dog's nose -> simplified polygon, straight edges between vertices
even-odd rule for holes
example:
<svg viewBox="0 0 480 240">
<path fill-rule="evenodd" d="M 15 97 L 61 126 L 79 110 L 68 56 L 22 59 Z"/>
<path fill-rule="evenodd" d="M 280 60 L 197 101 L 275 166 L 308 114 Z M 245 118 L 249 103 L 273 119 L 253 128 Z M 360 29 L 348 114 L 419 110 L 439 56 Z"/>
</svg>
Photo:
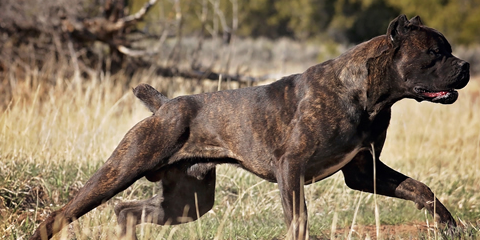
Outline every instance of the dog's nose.
<svg viewBox="0 0 480 240">
<path fill-rule="evenodd" d="M 460 70 L 457 77 L 457 80 L 454 87 L 456 89 L 460 89 L 466 86 L 469 81 L 470 77 L 470 65 L 468 62 L 464 61 L 459 61 Z"/>
<path fill-rule="evenodd" d="M 464 63 L 460 63 L 462 73 L 463 72 L 469 72 L 470 66 L 471 65 L 467 62 L 465 61 L 461 61 Z"/>
</svg>

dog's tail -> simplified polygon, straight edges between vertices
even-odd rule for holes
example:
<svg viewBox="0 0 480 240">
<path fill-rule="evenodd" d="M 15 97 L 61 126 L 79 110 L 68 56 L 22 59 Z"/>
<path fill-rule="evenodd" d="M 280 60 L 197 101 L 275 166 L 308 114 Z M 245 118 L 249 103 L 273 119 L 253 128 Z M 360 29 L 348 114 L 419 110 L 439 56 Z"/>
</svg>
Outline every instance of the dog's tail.
<svg viewBox="0 0 480 240">
<path fill-rule="evenodd" d="M 169 100 L 166 96 L 157 91 L 156 89 L 149 85 L 144 83 L 142 83 L 133 89 L 133 91 L 134 95 L 143 102 L 148 109 L 152 112 L 154 113 L 165 103 Z"/>
</svg>

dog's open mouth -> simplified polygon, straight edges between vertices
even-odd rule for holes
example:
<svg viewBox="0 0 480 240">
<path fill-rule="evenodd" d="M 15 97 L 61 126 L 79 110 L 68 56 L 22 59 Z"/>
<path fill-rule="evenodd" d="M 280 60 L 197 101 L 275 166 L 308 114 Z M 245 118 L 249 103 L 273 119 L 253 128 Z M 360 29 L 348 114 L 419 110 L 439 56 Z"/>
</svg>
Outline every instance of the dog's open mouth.
<svg viewBox="0 0 480 240">
<path fill-rule="evenodd" d="M 428 90 L 424 88 L 419 87 L 415 87 L 415 92 L 421 96 L 422 100 L 427 100 L 429 101 L 441 103 L 448 104 L 455 102 L 458 97 L 458 92 L 453 89 L 437 91 L 434 91 Z"/>
</svg>

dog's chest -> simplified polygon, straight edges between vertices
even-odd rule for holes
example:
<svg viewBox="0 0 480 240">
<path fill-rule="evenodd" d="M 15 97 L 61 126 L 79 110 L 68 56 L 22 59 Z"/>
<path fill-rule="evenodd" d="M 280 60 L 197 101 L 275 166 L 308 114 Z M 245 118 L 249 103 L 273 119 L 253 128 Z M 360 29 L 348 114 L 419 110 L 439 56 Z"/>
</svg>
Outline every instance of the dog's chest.
<svg viewBox="0 0 480 240">
<path fill-rule="evenodd" d="M 307 183 L 314 182 L 321 180 L 333 174 L 338 171 L 353 159 L 362 149 L 361 147 L 357 146 L 352 150 L 348 151 L 343 154 L 339 154 L 335 156 L 321 159 L 317 158 L 310 161 L 307 168 L 305 175 L 305 180 Z"/>
</svg>

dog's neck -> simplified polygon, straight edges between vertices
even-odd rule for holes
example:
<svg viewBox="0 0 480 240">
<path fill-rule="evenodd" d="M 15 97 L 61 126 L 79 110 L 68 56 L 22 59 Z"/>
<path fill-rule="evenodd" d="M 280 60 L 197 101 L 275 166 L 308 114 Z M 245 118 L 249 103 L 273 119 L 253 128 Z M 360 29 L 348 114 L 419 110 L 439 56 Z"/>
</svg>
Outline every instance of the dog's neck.
<svg viewBox="0 0 480 240">
<path fill-rule="evenodd" d="M 390 67 L 394 50 L 386 36 L 384 35 L 363 43 L 349 50 L 334 60 L 334 66 L 337 78 L 346 89 L 351 92 L 350 96 L 355 95 L 362 105 L 364 110 L 368 113 L 370 119 L 373 120 L 378 113 L 385 109 L 390 107 L 396 102 L 402 98 L 401 94 L 393 90 L 394 88 L 392 79 L 397 77 L 395 72 Z"/>
</svg>

